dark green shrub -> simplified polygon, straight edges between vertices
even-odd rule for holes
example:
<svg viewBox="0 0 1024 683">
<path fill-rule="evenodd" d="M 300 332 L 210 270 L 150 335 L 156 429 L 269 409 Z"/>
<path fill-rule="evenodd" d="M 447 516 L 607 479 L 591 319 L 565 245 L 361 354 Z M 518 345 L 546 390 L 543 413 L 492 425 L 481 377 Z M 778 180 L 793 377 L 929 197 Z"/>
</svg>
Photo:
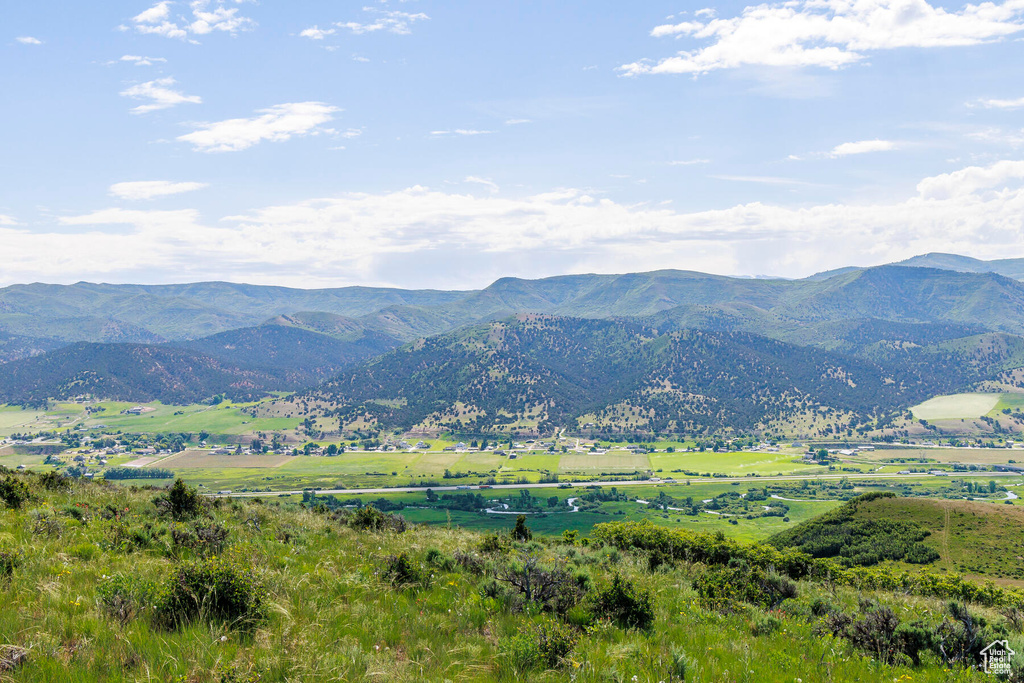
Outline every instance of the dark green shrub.
<svg viewBox="0 0 1024 683">
<path fill-rule="evenodd" d="M 71 479 L 56 471 L 50 471 L 43 474 L 39 477 L 40 484 L 47 490 L 54 491 L 59 491 L 70 490 L 72 483 Z"/>
<path fill-rule="evenodd" d="M 202 498 L 196 488 L 188 486 L 182 479 L 178 478 L 166 493 L 156 497 L 153 502 L 161 513 L 168 515 L 175 521 L 183 521 L 202 514 L 206 507 Z"/>
<path fill-rule="evenodd" d="M 411 561 L 407 553 L 403 552 L 397 555 L 391 555 L 385 558 L 381 572 L 382 578 L 397 587 L 405 587 L 420 584 L 424 585 L 429 582 L 429 577 L 423 572 L 417 564 Z"/>
<path fill-rule="evenodd" d="M 430 548 L 425 555 L 425 563 L 443 571 L 450 571 L 454 566 L 453 560 L 445 555 L 439 550 L 435 548 Z"/>
<path fill-rule="evenodd" d="M 5 503 L 8 508 L 15 509 L 19 509 L 23 503 L 29 500 L 31 496 L 29 488 L 21 479 L 8 475 L 0 483 L 0 499 Z"/>
<path fill-rule="evenodd" d="M 351 528 L 364 531 L 393 531 L 399 533 L 406 531 L 408 525 L 404 517 L 393 513 L 385 513 L 372 506 L 365 506 L 353 512 L 345 511 L 341 513 L 340 520 Z"/>
<path fill-rule="evenodd" d="M 567 625 L 554 621 L 547 621 L 537 625 L 532 629 L 524 629 L 503 640 L 499 646 L 504 660 L 502 664 L 510 668 L 517 678 L 521 679 L 530 671 L 539 667 L 553 668 L 559 666 L 572 651 L 578 642 L 579 636 L 577 631 Z"/>
<path fill-rule="evenodd" d="M 593 613 L 599 618 L 608 618 L 623 628 L 636 628 L 642 630 L 650 630 L 655 617 L 653 596 L 650 591 L 636 586 L 616 572 L 611 585 L 597 592 L 593 600 Z"/>
<path fill-rule="evenodd" d="M 898 646 L 902 653 L 909 658 L 914 667 L 920 665 L 921 661 L 920 656 L 922 652 L 932 650 L 935 645 L 935 636 L 934 631 L 918 621 L 910 624 L 901 624 L 897 627 L 896 636 Z"/>
<path fill-rule="evenodd" d="M 526 525 L 526 519 L 525 515 L 518 515 L 516 521 L 515 527 L 511 530 L 511 536 L 513 540 L 524 542 L 532 540 L 533 535 L 531 530 Z"/>
<path fill-rule="evenodd" d="M 542 662 L 551 668 L 558 666 L 572 651 L 577 643 L 579 636 L 576 630 L 560 622 L 554 621 L 546 621 L 538 626 L 536 630 L 536 636 L 538 644 L 538 648 Z"/>
<path fill-rule="evenodd" d="M 966 666 L 972 666 L 980 662 L 980 652 L 992 638 L 987 637 L 984 631 L 984 621 L 972 615 L 964 605 L 952 601 L 947 607 L 948 616 L 939 627 L 937 635 L 936 649 L 938 653 L 947 664 L 958 664 Z"/>
<path fill-rule="evenodd" d="M 720 609 L 730 609 L 736 601 L 748 603 L 766 609 L 773 609 L 785 600 L 796 597 L 797 592 L 795 583 L 787 577 L 772 570 L 766 571 L 756 567 L 752 567 L 741 561 L 735 561 L 726 567 L 709 567 L 695 579 L 694 586 L 703 601 L 713 607 Z"/>
<path fill-rule="evenodd" d="M 507 537 L 502 536 L 496 532 L 485 535 L 479 545 L 480 551 L 487 553 L 494 553 L 506 551 L 509 545 Z"/>
<path fill-rule="evenodd" d="M 252 569 L 243 565 L 242 558 L 213 557 L 209 559 L 187 563 L 179 567 L 160 589 L 155 600 L 154 618 L 160 626 L 172 628 L 197 621 L 210 621 L 225 622 L 232 626 L 246 628 L 257 625 L 266 618 L 268 594 Z"/>
<path fill-rule="evenodd" d="M 761 615 L 751 624 L 751 634 L 757 637 L 769 635 L 776 632 L 782 628 L 782 621 L 777 618 L 770 615 Z"/>
<path fill-rule="evenodd" d="M 810 606 L 810 613 L 816 617 L 822 617 L 831 612 L 835 611 L 834 606 L 829 601 L 819 597 L 813 600 Z"/>
</svg>

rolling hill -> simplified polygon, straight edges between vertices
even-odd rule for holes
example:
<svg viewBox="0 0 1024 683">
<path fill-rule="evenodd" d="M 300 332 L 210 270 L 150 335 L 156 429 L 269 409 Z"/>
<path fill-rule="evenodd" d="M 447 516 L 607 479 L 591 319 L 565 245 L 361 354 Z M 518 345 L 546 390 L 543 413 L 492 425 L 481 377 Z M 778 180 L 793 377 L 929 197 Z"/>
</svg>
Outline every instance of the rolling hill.
<svg viewBox="0 0 1024 683">
<path fill-rule="evenodd" d="M 170 403 L 194 403 L 222 393 L 236 399 L 249 399 L 265 395 L 270 390 L 296 383 L 285 374 L 248 369 L 187 350 L 158 345 L 102 344 L 79 342 L 45 354 L 0 365 L 0 403 L 40 404 L 49 399 L 64 399 L 89 394 L 105 398 L 137 402 L 160 400 Z"/>
<path fill-rule="evenodd" d="M 290 325 L 265 324 L 260 326 L 233 330 L 187 342 L 178 342 L 175 346 L 217 358 L 226 363 L 245 368 L 269 370 L 277 374 L 286 374 L 306 385 L 312 385 L 335 374 L 342 369 L 383 353 L 398 346 L 398 341 L 386 335 L 360 330 L 358 338 L 348 340 Z"/>
<path fill-rule="evenodd" d="M 888 541 L 914 527 L 920 533 L 906 547 L 921 545 L 926 550 L 919 556 L 938 569 L 975 576 L 1024 582 L 1024 508 L 993 502 L 890 496 L 874 494 L 855 500 L 822 516 L 802 523 L 772 538 L 770 542 L 779 548 L 794 547 L 818 557 L 854 556 L 853 546 L 868 540 L 872 553 L 884 548 Z"/>
</svg>

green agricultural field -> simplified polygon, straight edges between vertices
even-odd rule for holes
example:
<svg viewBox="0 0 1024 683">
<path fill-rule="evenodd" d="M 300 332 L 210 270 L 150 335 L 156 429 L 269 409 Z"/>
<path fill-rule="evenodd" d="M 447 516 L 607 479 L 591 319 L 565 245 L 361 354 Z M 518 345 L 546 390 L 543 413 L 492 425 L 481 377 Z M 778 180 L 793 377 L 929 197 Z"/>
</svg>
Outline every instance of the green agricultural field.
<svg viewBox="0 0 1024 683">
<path fill-rule="evenodd" d="M 825 471 L 822 467 L 801 462 L 797 454 L 784 452 L 770 453 L 729 452 L 718 453 L 707 451 L 684 453 L 659 453 L 649 454 L 651 466 L 664 477 L 669 477 L 674 470 L 694 471 L 702 473 L 716 473 L 734 476 L 787 474 L 792 473 L 812 473 L 816 471 Z"/>
<path fill-rule="evenodd" d="M 293 430 L 299 425 L 299 419 L 277 418 L 253 418 L 241 410 L 252 405 L 225 403 L 216 406 L 198 405 L 183 406 L 165 405 L 157 402 L 144 405 L 155 410 L 138 415 L 125 415 L 120 412 L 136 404 L 105 402 L 99 405 L 107 410 L 95 414 L 84 422 L 86 426 L 102 425 L 110 429 L 120 429 L 127 432 L 152 433 L 161 432 L 195 432 L 206 431 L 212 434 L 231 435 L 241 435 L 261 431 L 267 432 Z"/>
<path fill-rule="evenodd" d="M 928 420 L 963 419 L 977 418 L 986 415 L 995 408 L 1002 398 L 1002 394 L 990 393 L 965 393 L 934 397 L 910 409 L 916 418 Z"/>
</svg>

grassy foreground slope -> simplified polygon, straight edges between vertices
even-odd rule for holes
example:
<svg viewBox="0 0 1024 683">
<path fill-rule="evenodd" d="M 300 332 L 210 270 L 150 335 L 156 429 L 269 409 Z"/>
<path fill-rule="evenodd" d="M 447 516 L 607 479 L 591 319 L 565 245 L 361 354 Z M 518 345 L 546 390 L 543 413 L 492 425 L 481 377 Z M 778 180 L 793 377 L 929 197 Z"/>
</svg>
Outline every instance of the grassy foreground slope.
<svg viewBox="0 0 1024 683">
<path fill-rule="evenodd" d="M 687 532 L 661 532 L 662 550 L 639 551 L 638 539 L 651 540 L 650 525 L 603 525 L 587 543 L 575 537 L 541 542 L 508 534 L 486 537 L 454 528 L 412 526 L 371 508 L 333 513 L 286 504 L 200 499 L 184 485 L 154 500 L 157 491 L 122 489 L 96 482 L 66 482 L 53 476 L 3 474 L 0 495 L 10 508 L 0 512 L 1 588 L 5 609 L 0 612 L 0 667 L 4 680 L 19 681 L 440 681 L 892 681 L 979 681 L 992 679 L 966 665 L 975 663 L 973 644 L 961 660 L 941 661 L 934 639 L 941 635 L 947 654 L 964 642 L 963 612 L 948 613 L 941 600 L 793 581 L 762 565 L 765 558 L 794 567 L 804 562 L 798 555 Z M 1000 615 L 1018 595 L 1003 592 L 997 604 L 968 606 L 978 641 L 1005 636 L 1021 651 L 1019 612 Z M 681 560 L 674 552 L 684 547 L 708 551 L 701 562 Z"/>
</svg>

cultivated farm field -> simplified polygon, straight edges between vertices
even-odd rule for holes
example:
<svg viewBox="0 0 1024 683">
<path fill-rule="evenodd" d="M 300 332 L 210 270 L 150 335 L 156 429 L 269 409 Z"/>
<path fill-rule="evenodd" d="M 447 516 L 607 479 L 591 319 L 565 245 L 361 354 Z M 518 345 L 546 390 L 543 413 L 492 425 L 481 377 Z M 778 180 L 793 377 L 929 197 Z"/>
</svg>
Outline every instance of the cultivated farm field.
<svg viewBox="0 0 1024 683">
<path fill-rule="evenodd" d="M 710 451 L 683 453 L 654 453 L 649 456 L 652 467 L 656 470 L 662 470 L 663 475 L 679 470 L 724 474 L 734 476 L 739 476 L 755 474 L 765 475 L 812 472 L 823 469 L 819 466 L 811 465 L 800 461 L 797 455 L 791 452 L 737 452 L 717 453 Z"/>
</svg>

